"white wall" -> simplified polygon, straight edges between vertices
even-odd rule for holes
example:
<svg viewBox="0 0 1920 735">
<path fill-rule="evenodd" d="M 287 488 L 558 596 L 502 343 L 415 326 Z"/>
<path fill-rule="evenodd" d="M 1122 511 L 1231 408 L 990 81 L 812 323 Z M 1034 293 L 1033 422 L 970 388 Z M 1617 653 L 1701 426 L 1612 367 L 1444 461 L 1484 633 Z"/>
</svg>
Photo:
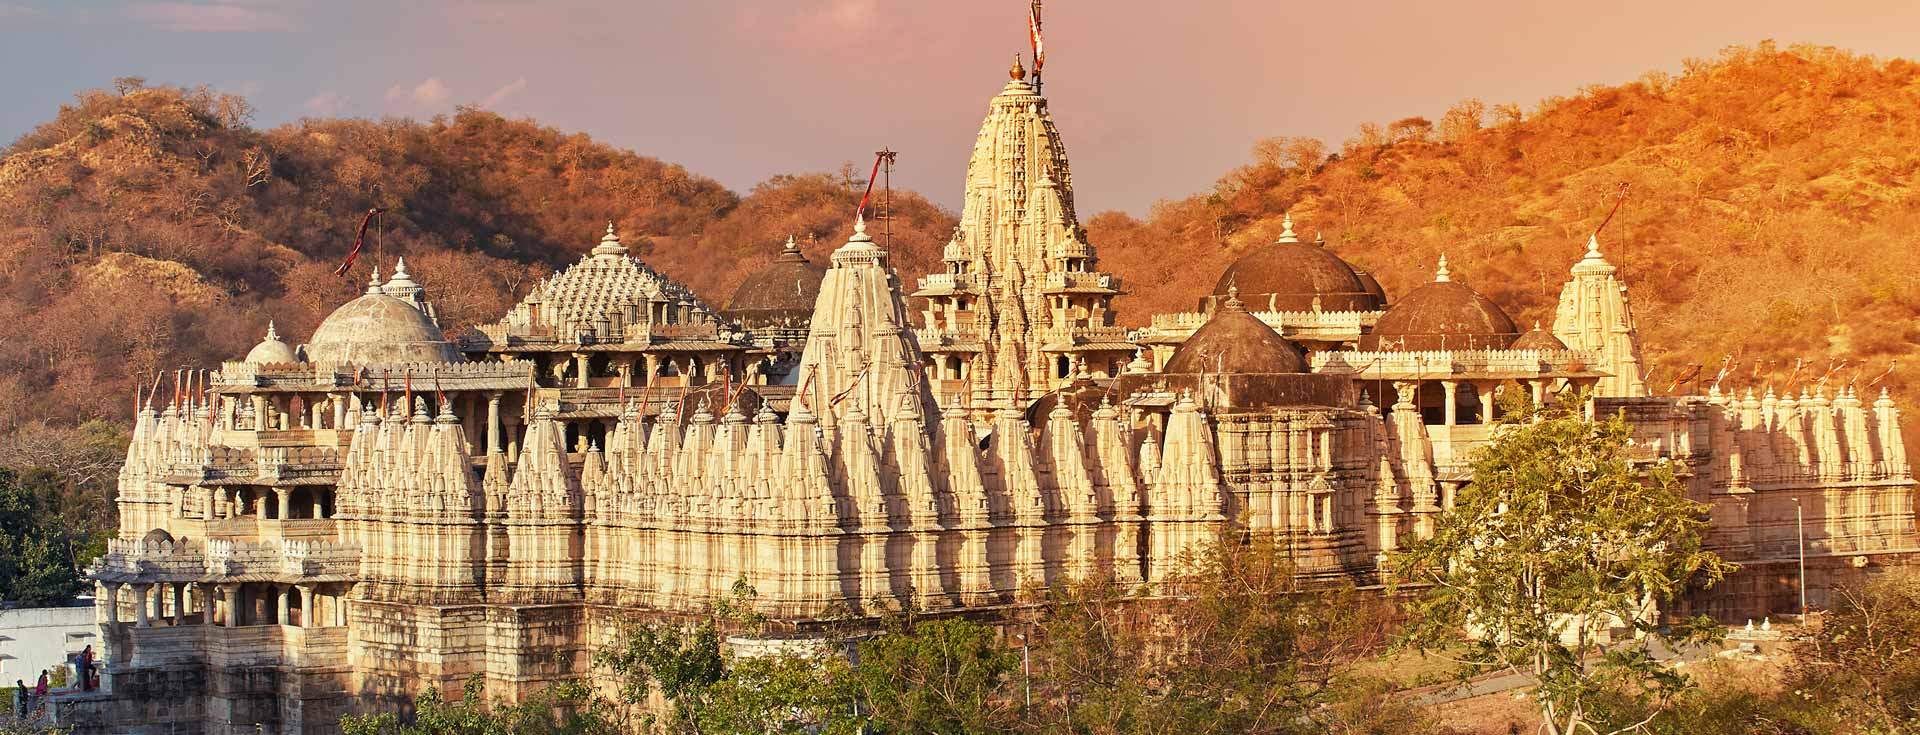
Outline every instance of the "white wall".
<svg viewBox="0 0 1920 735">
<path fill-rule="evenodd" d="M 73 607 L 0 609 L 0 686 L 12 688 L 17 680 L 24 680 L 30 689 L 35 684 L 41 670 L 50 670 L 61 665 L 88 645 L 94 645 L 96 660 L 103 659 L 103 650 L 95 617 L 95 609 L 91 605 Z"/>
</svg>

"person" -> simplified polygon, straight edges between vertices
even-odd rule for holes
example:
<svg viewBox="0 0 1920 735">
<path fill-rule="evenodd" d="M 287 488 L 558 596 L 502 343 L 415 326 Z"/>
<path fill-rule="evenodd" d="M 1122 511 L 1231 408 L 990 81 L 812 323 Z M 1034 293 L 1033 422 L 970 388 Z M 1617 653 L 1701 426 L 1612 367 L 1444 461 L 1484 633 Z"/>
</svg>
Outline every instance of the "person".
<svg viewBox="0 0 1920 735">
<path fill-rule="evenodd" d="M 34 695 L 37 700 L 43 698 L 48 694 L 50 686 L 50 670 L 43 669 L 34 690 Z"/>
<path fill-rule="evenodd" d="M 93 677 L 94 655 L 93 647 L 89 643 L 80 654 L 78 665 L 78 673 L 82 691 L 92 691 L 96 688 Z"/>
<path fill-rule="evenodd" d="M 24 717 L 30 709 L 30 698 L 29 691 L 23 679 L 17 679 L 16 682 L 17 687 L 15 704 L 17 716 Z"/>
</svg>

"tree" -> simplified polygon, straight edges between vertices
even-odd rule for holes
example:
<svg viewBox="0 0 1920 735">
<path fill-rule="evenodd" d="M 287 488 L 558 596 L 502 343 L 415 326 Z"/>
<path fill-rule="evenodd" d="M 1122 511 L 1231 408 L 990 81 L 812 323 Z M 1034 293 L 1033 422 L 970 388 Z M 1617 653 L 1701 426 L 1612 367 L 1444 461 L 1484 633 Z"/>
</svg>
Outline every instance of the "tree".
<svg viewBox="0 0 1920 735">
<path fill-rule="evenodd" d="M 70 486 L 48 469 L 21 470 L 0 467 L 0 600 L 34 604 L 43 604 L 70 600 L 85 587 L 80 575 L 80 559 L 95 543 L 100 533 L 97 529 L 73 530 L 61 522 L 63 500 L 70 495 Z"/>
<path fill-rule="evenodd" d="M 1458 491 L 1453 508 L 1441 515 L 1431 537 L 1413 543 L 1393 557 L 1397 589 L 1420 589 L 1405 640 L 1422 651 L 1464 645 L 1462 675 L 1501 669 L 1525 674 L 1537 683 L 1534 693 L 1546 732 L 1555 734 L 1623 732 L 1641 724 L 1689 683 L 1654 658 L 1655 642 L 1676 648 L 1709 641 L 1718 629 L 1705 617 L 1662 626 L 1654 606 L 1674 599 L 1692 585 L 1716 584 L 1733 567 L 1700 547 L 1705 507 L 1685 498 L 1672 469 L 1664 464 L 1640 467 L 1627 456 L 1629 428 L 1621 417 L 1590 421 L 1580 412 L 1583 401 L 1566 394 L 1558 407 L 1535 411 L 1519 404 L 1472 460 L 1473 483 Z"/>
<path fill-rule="evenodd" d="M 340 725 L 344 735 L 613 735 L 622 732 L 617 714 L 584 683 L 570 682 L 552 685 L 516 704 L 499 702 L 490 707 L 485 704 L 482 678 L 477 675 L 465 682 L 463 699 L 449 703 L 436 688 L 430 688 L 415 697 L 411 713 L 406 718 L 392 712 L 343 716 Z"/>
<path fill-rule="evenodd" d="M 1869 732 L 1899 733 L 1920 731 L 1920 572 L 1908 569 L 1893 571 L 1864 585 L 1844 586 L 1835 591 L 1831 609 L 1815 617 L 1810 626 L 1795 637 L 1791 650 L 1793 658 L 1788 674 L 1789 689 L 1809 701 L 1823 703 L 1838 722 L 1854 723 Z"/>
<path fill-rule="evenodd" d="M 1015 722 L 1017 701 L 1009 687 L 1011 675 L 1020 668 L 1019 656 L 996 642 L 992 628 L 963 619 L 952 618 L 910 623 L 859 644 L 859 664 L 853 671 L 854 686 L 870 715 L 870 722 L 885 732 L 962 735 L 1011 729 Z"/>
<path fill-rule="evenodd" d="M 1428 726 L 1409 704 L 1389 698 L 1386 687 L 1351 673 L 1350 664 L 1386 650 L 1392 618 L 1390 602 L 1347 585 L 1302 584 L 1282 538 L 1230 534 L 1188 551 L 1166 583 L 1152 597 L 1097 579 L 1050 589 L 1037 629 L 1038 720 L 1068 732 L 1296 733 L 1369 732 L 1368 723 L 1394 722 L 1392 732 L 1418 733 Z"/>
<path fill-rule="evenodd" d="M 721 625 L 754 628 L 764 621 L 750 609 L 754 590 L 743 581 L 735 584 L 732 594 L 715 600 L 707 616 L 692 624 L 656 621 L 632 624 L 596 656 L 596 664 L 612 671 L 619 681 L 620 702 L 652 708 L 656 692 L 667 705 L 666 713 L 646 713 L 636 725 L 644 732 L 762 735 L 770 733 L 809 733 L 813 735 L 850 735 L 861 726 L 849 665 L 839 650 L 781 651 L 766 655 L 740 656 L 721 648 Z"/>
</svg>

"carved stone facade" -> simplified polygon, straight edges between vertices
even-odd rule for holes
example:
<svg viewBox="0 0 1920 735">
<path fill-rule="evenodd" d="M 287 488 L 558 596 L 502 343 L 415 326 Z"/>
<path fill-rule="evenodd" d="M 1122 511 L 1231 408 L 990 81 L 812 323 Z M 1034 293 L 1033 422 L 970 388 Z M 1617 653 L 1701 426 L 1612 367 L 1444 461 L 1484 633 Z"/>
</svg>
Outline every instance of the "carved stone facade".
<svg viewBox="0 0 1920 735">
<path fill-rule="evenodd" d="M 1804 527 L 1814 595 L 1847 575 L 1909 560 L 1916 550 L 1913 487 L 1895 408 L 1887 398 L 1811 387 L 1793 395 L 1648 396 L 1625 292 L 1595 244 L 1574 268 L 1554 330 L 1520 333 L 1501 310 L 1447 271 L 1396 303 L 1318 244 L 1285 242 L 1272 263 L 1242 262 L 1196 315 L 1162 315 L 1131 336 L 1111 325 L 1112 279 L 1093 270 L 1093 254 L 1074 218 L 1070 174 L 1044 102 L 1018 75 L 994 100 L 968 175 L 966 216 L 947 253 L 948 270 L 919 283 L 929 309 L 912 315 L 887 255 L 858 224 L 821 275 L 809 320 L 774 319 L 787 357 L 778 376 L 752 366 L 767 344 L 632 258 L 611 232 L 582 262 L 542 284 L 501 321 L 455 343 L 443 338 L 424 290 L 403 269 L 356 300 L 301 349 L 270 335 L 251 355 L 140 409 L 119 484 L 120 534 L 97 567 L 107 689 L 61 703 L 66 719 L 87 731 L 332 733 L 341 712 L 398 706 L 427 685 L 451 691 L 478 675 L 490 696 L 511 699 L 590 672 L 590 654 L 632 616 L 682 617 L 748 583 L 752 605 L 791 635 L 900 608 L 982 612 L 1023 604 L 1030 584 L 1099 574 L 1152 587 L 1189 545 L 1224 532 L 1275 534 L 1292 549 L 1303 575 L 1378 583 L 1386 554 L 1430 530 L 1471 475 L 1467 457 L 1487 440 L 1501 389 L 1551 402 L 1566 389 L 1598 389 L 1592 412 L 1627 415 L 1643 460 L 1677 463 L 1691 495 L 1712 507 L 1709 545 L 1748 570 L 1687 604 L 1731 619 L 1793 609 L 1786 564 Z M 1285 278 L 1291 258 L 1311 258 L 1316 278 Z M 1265 272 L 1248 307 L 1237 284 Z"/>
</svg>

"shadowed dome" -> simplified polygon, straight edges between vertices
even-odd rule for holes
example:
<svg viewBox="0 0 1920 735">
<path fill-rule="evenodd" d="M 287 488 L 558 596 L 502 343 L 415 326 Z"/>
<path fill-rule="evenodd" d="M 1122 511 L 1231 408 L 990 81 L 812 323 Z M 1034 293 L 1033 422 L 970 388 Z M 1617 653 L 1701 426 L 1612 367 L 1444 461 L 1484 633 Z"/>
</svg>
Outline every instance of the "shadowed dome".
<svg viewBox="0 0 1920 735">
<path fill-rule="evenodd" d="M 265 338 L 248 352 L 243 361 L 249 364 L 278 364 L 295 363 L 300 361 L 293 348 L 280 339 L 274 324 L 270 321 Z"/>
<path fill-rule="evenodd" d="M 1247 254 L 1228 267 L 1217 282 L 1211 297 L 1202 301 L 1202 310 L 1237 286 L 1244 302 L 1256 310 L 1306 311 L 1314 309 L 1317 298 L 1320 311 L 1374 311 L 1384 307 L 1384 298 L 1373 293 L 1351 265 L 1321 245 L 1299 241 L 1289 216 L 1284 222 L 1285 230 L 1277 241 Z"/>
<path fill-rule="evenodd" d="M 305 350 L 308 361 L 319 363 L 391 364 L 421 362 L 459 362 L 464 360 L 431 318 L 412 303 L 388 294 L 379 284 L 377 271 L 365 294 L 339 307 L 317 326 Z M 396 271 L 396 281 L 403 280 L 404 270 Z"/>
<path fill-rule="evenodd" d="M 1532 329 L 1522 335 L 1511 345 L 1510 349 L 1519 350 L 1562 351 L 1570 349 L 1564 342 L 1549 332 L 1543 330 L 1537 321 Z"/>
<path fill-rule="evenodd" d="M 779 257 L 748 276 L 735 291 L 724 312 L 747 328 L 771 326 L 799 326 L 810 320 L 827 269 L 824 265 L 811 262 L 801 252 L 791 236 Z"/>
<path fill-rule="evenodd" d="M 1302 351 L 1248 311 L 1238 299 L 1234 289 L 1230 287 L 1227 296 L 1206 323 L 1193 333 L 1174 353 L 1161 372 L 1172 374 L 1249 374 L 1304 373 L 1309 371 Z"/>
<path fill-rule="evenodd" d="M 1515 341 L 1519 333 L 1514 323 L 1499 306 L 1467 286 L 1452 281 L 1443 255 L 1434 281 L 1407 293 L 1377 321 L 1371 332 L 1362 337 L 1361 348 L 1367 350 L 1406 351 L 1508 349 Z"/>
</svg>

